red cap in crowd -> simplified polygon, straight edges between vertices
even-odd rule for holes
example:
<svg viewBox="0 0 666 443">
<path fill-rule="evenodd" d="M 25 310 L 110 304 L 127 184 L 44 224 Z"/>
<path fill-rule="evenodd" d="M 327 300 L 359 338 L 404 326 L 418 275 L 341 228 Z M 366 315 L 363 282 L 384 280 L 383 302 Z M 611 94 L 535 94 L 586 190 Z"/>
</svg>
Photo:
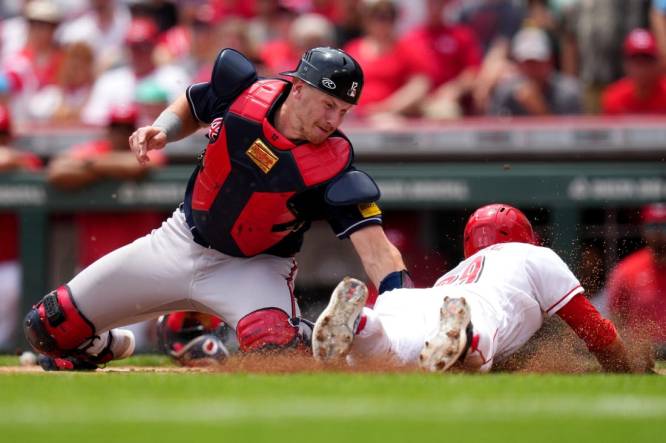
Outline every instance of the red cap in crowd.
<svg viewBox="0 0 666 443">
<path fill-rule="evenodd" d="M 657 57 L 657 46 L 655 36 L 649 31 L 638 27 L 630 32 L 625 39 L 624 44 L 624 53 L 626 57 L 641 56 Z"/>
<path fill-rule="evenodd" d="M 130 105 L 120 105 L 112 107 L 109 112 L 109 124 L 111 125 L 115 124 L 120 125 L 129 125 L 134 126 L 137 124 L 138 116 L 138 111 L 137 106 L 132 104 Z"/>
<path fill-rule="evenodd" d="M 132 20 L 132 21 L 125 37 L 126 44 L 156 43 L 159 33 L 159 29 L 153 20 L 145 18 L 137 18 Z"/>
<path fill-rule="evenodd" d="M 652 203 L 654 204 L 649 204 L 643 207 L 641 213 L 643 223 L 647 224 L 666 223 L 666 203 Z"/>
<path fill-rule="evenodd" d="M 5 105 L 0 105 L 0 133 L 5 134 L 11 134 L 11 121 L 10 117 L 9 110 Z"/>
</svg>

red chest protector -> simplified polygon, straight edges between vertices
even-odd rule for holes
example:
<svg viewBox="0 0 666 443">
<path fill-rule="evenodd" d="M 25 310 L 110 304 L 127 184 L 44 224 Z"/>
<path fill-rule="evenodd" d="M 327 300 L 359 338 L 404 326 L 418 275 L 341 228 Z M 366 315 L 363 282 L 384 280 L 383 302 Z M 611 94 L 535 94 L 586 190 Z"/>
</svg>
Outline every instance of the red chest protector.
<svg viewBox="0 0 666 443">
<path fill-rule="evenodd" d="M 283 136 L 269 123 L 267 116 L 273 105 L 285 92 L 286 82 L 274 79 L 256 81 L 233 102 L 223 120 L 217 119 L 211 123 L 208 146 L 193 188 L 191 204 L 194 223 L 197 229 L 212 247 L 230 255 L 251 256 L 265 252 L 291 233 L 298 220 L 286 203 L 293 195 L 332 179 L 345 170 L 352 161 L 351 144 L 343 136 L 332 136 L 320 145 L 308 144 L 296 145 Z"/>
</svg>

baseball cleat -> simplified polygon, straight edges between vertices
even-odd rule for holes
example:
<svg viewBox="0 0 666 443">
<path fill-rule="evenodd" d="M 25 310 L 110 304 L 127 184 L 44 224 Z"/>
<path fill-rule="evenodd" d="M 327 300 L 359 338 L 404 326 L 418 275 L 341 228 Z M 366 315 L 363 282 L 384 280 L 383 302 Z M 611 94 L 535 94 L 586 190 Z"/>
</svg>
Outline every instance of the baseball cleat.
<svg viewBox="0 0 666 443">
<path fill-rule="evenodd" d="M 356 279 L 345 277 L 334 290 L 328 305 L 316 321 L 313 332 L 312 345 L 314 358 L 319 361 L 328 361 L 333 359 L 344 358 L 350 351 L 358 321 L 368 296 L 368 290 L 364 283 Z"/>
<path fill-rule="evenodd" d="M 38 364 L 46 371 L 93 371 L 98 369 L 98 365 L 94 363 L 74 357 L 55 358 L 44 355 L 40 355 L 38 358 Z"/>
<path fill-rule="evenodd" d="M 89 355 L 82 352 L 75 356 L 57 357 L 52 357 L 45 355 L 40 355 L 38 359 L 38 364 L 46 371 L 93 371 L 113 360 L 123 359 L 131 356 L 135 348 L 135 339 L 132 331 L 123 329 L 115 329 L 109 332 L 109 342 L 100 355 Z"/>
<path fill-rule="evenodd" d="M 114 360 L 124 359 L 129 357 L 133 354 L 135 347 L 135 338 L 133 333 L 131 330 L 123 329 L 113 329 L 111 332 L 111 340 L 108 346 L 113 355 Z"/>
<path fill-rule="evenodd" d="M 420 354 L 419 361 L 420 367 L 430 372 L 443 372 L 449 369 L 458 359 L 465 350 L 467 343 L 467 337 L 466 330 L 471 320 L 469 307 L 466 302 L 465 298 L 449 298 L 447 295 L 444 299 L 440 312 L 439 330 L 433 338 L 426 342 Z"/>
</svg>

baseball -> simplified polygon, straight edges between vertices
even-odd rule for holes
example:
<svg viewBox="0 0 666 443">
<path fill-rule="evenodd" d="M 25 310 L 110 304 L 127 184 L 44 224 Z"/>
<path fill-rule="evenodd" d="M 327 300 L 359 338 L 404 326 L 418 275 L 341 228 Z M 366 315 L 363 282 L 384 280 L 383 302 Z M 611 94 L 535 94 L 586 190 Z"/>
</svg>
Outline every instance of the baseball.
<svg viewBox="0 0 666 443">
<path fill-rule="evenodd" d="M 25 351 L 20 355 L 19 360 L 21 366 L 33 366 L 37 364 L 37 357 L 33 352 L 29 351 Z"/>
</svg>

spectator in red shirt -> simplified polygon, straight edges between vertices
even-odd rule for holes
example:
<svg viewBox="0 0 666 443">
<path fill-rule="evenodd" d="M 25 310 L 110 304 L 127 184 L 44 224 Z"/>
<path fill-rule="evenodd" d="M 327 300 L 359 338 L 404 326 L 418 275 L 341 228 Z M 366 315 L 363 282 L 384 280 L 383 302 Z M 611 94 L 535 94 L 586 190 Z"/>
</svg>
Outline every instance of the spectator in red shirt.
<svg viewBox="0 0 666 443">
<path fill-rule="evenodd" d="M 362 12 L 364 32 L 363 36 L 350 42 L 344 49 L 359 62 L 364 72 L 364 90 L 355 112 L 370 116 L 403 114 L 412 113 L 428 91 L 431 83 L 426 75 L 414 72 L 409 64 L 405 66 L 404 59 L 409 56 L 410 48 L 399 44 L 395 38 L 395 21 L 399 12 L 392 0 L 363 0 L 362 5 Z"/>
<path fill-rule="evenodd" d="M 49 84 L 55 83 L 61 60 L 62 53 L 54 37 L 56 29 L 61 21 L 61 15 L 54 3 L 46 0 L 32 0 L 25 6 L 25 14 L 28 24 L 28 31 L 26 44 L 17 54 L 6 62 L 7 73 L 11 80 L 14 90 L 20 91 L 30 86 L 40 88 Z"/>
<path fill-rule="evenodd" d="M 18 256 L 18 245 L 19 229 L 16 215 L 9 213 L 0 213 L 0 349 L 7 350 L 11 343 L 17 325 L 20 294 L 21 271 Z M 37 156 L 17 149 L 12 146 L 12 135 L 9 111 L 5 105 L 0 105 L 0 174 L 21 170 L 35 171 L 41 167 L 41 162 Z"/>
<path fill-rule="evenodd" d="M 471 91 L 482 59 L 482 48 L 472 29 L 466 26 L 446 23 L 443 18 L 444 7 L 451 0 L 426 0 L 426 22 L 406 34 L 400 42 L 410 49 L 409 57 L 405 58 L 405 65 L 429 76 L 435 91 L 423 107 L 424 116 L 432 118 L 447 118 L 460 116 L 463 112 L 459 101 Z"/>
<path fill-rule="evenodd" d="M 42 0 L 32 0 L 26 4 L 24 13 L 27 20 L 27 41 L 22 49 L 4 60 L 1 72 L 7 83 L 7 93 L 12 97 L 12 113 L 14 120 L 25 120 L 32 117 L 31 98 L 46 86 L 56 83 L 63 56 L 62 51 L 55 39 L 55 31 L 61 20 L 61 15 L 57 7 L 52 1 Z"/>
<path fill-rule="evenodd" d="M 628 114 L 661 114 L 666 113 L 666 77 L 662 72 L 659 60 L 656 40 L 650 31 L 643 29 L 636 29 L 629 33 L 625 40 L 623 49 L 624 57 L 624 65 L 626 76 L 606 88 L 602 97 L 602 113 L 615 115 Z"/>
<path fill-rule="evenodd" d="M 93 51 L 86 43 L 78 42 L 64 46 L 63 58 L 56 83 L 43 88 L 32 97 L 29 104 L 32 120 L 47 120 L 55 124 L 61 123 L 80 124 L 81 120 L 81 111 L 90 96 L 95 79 L 95 56 Z"/>
<path fill-rule="evenodd" d="M 656 348 L 661 358 L 666 357 L 666 203 L 658 203 L 645 206 L 642 211 L 642 234 L 648 246 L 624 258 L 611 272 L 608 283 L 609 303 L 609 310 L 616 320 L 616 324 L 635 337 L 648 338 Z"/>
</svg>

